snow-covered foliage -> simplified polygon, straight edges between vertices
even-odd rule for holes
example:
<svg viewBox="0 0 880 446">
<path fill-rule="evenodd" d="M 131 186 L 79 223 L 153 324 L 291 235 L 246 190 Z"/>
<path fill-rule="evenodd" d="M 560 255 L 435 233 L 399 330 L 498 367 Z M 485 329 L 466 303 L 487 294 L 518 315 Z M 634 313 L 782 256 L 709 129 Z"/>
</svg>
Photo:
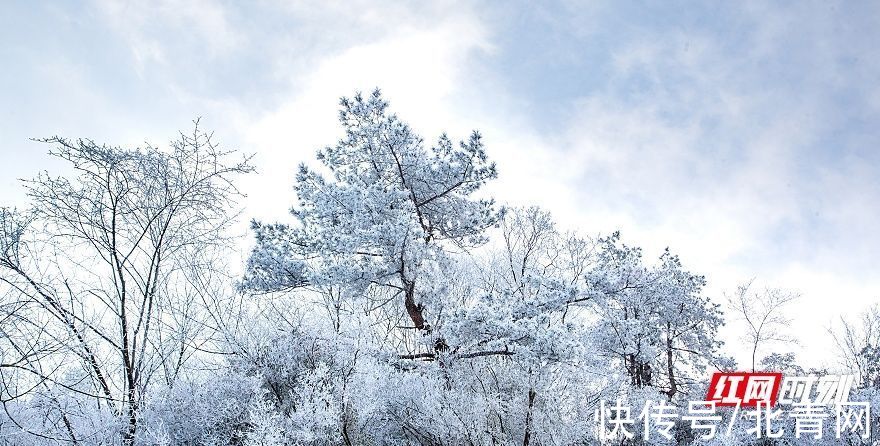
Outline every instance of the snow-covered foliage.
<svg viewBox="0 0 880 446">
<path fill-rule="evenodd" d="M 498 208 L 482 187 L 497 175 L 477 131 L 459 143 L 444 134 L 431 146 L 389 110 L 379 91 L 341 100 L 342 139 L 318 152 L 318 166 L 301 165 L 294 181 L 298 197 L 287 223 L 252 222 L 255 244 L 233 299 L 206 255 L 233 249 L 219 233 L 236 191 L 227 174 L 250 171 L 246 163 L 226 168 L 218 160 L 228 155 L 208 146 L 214 164 L 192 163 L 206 135 L 184 138 L 170 157 L 154 149 L 131 151 L 57 139 L 63 158 L 88 171 L 80 156 L 115 176 L 107 193 L 87 174 L 84 189 L 65 179 L 44 179 L 31 185 L 43 209 L 0 212 L 0 264 L 3 268 L 2 377 L 0 439 L 3 444 L 281 445 L 598 445 L 595 416 L 603 401 L 625 404 L 637 412 L 647 405 L 680 415 L 705 395 L 708 370 L 735 368 L 722 353 L 717 329 L 725 322 L 720 307 L 704 295 L 705 278 L 689 271 L 669 249 L 652 258 L 614 232 L 604 236 L 560 230 L 549 213 L 538 208 Z M 118 266 L 107 274 L 64 271 L 76 281 L 36 268 L 42 259 L 33 242 L 41 224 L 59 227 L 97 247 L 93 265 Z M 637 428 L 624 444 L 757 444 L 745 429 L 733 429 L 730 436 L 705 441 L 684 421 L 670 424 L 665 435 L 646 442 Z M 857 391 L 866 399 L 877 400 L 877 342 L 850 342 L 850 357 L 865 378 Z M 762 365 L 785 372 L 803 371 L 792 354 L 769 354 Z M 104 303 L 102 314 L 84 305 L 93 297 Z M 135 293 L 119 286 L 122 278 L 142 293 Z M 74 244 L 64 258 L 82 254 Z M 56 186 L 65 193 L 56 197 L 49 192 Z"/>
<path fill-rule="evenodd" d="M 477 133 L 456 145 L 445 134 L 430 150 L 395 116 L 387 113 L 387 103 L 377 93 L 342 100 L 340 118 L 346 133 L 339 143 L 318 153 L 324 174 L 302 165 L 295 181 L 300 202 L 293 208 L 294 224 L 253 224 L 257 241 L 241 288 L 259 293 L 279 293 L 313 318 L 328 319 L 324 325 L 335 335 L 334 345 L 360 345 L 350 373 L 334 372 L 344 381 L 329 384 L 345 403 L 337 416 L 337 432 L 385 444 L 574 444 L 592 439 L 592 413 L 599 398 L 640 395 L 649 388 L 654 396 L 681 401 L 693 391 L 708 364 L 720 364 L 716 329 L 722 322 L 718 308 L 700 293 L 705 280 L 684 270 L 678 258 L 667 251 L 652 264 L 644 262 L 640 250 L 622 245 L 619 236 L 589 237 L 558 231 L 549 214 L 536 208 L 495 211 L 490 200 L 471 198 L 495 173 Z M 384 371 L 378 379 L 363 381 L 377 369 Z M 367 385 L 372 398 L 357 397 Z"/>
</svg>

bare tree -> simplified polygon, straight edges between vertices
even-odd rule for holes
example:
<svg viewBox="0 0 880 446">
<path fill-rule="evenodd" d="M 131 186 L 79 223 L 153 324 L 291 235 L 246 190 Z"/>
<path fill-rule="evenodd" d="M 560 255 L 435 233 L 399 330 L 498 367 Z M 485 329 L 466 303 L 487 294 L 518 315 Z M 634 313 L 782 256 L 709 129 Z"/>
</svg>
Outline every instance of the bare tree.
<svg viewBox="0 0 880 446">
<path fill-rule="evenodd" d="M 841 317 L 838 327 L 831 327 L 828 331 L 835 343 L 841 364 L 848 369 L 856 373 L 861 386 L 880 388 L 880 369 L 878 363 L 880 356 L 880 307 L 874 305 L 865 311 L 854 321 Z"/>
<path fill-rule="evenodd" d="M 18 306 L 5 314 L 3 329 L 14 327 L 19 336 L 6 336 L 4 349 L 20 352 L 13 366 L 41 385 L 64 389 L 104 407 L 125 421 L 122 437 L 125 444 L 133 443 L 144 396 L 154 381 L 171 386 L 190 357 L 206 347 L 217 328 L 203 310 L 219 290 L 212 282 L 221 250 L 229 246 L 228 227 L 234 219 L 239 193 L 232 181 L 236 175 L 253 171 L 246 158 L 231 162 L 232 152 L 221 151 L 197 123 L 193 132 L 174 141 L 168 151 L 153 147 L 131 150 L 95 144 L 92 140 L 69 140 L 58 137 L 39 140 L 52 145 L 51 154 L 70 163 L 77 176 L 53 177 L 45 173 L 24 183 L 34 207 L 26 214 L 3 210 L 0 261 L 0 284 L 5 285 L 6 305 Z M 68 374 L 78 368 L 81 378 L 71 384 Z M 77 442 L 75 434 L 71 431 L 67 440 Z M 32 339 L 25 345 L 15 339 Z M 5 400 L 20 396 L 7 394 Z"/>
<path fill-rule="evenodd" d="M 749 344 L 751 351 L 751 369 L 755 370 L 757 356 L 759 349 L 770 343 L 796 343 L 795 339 L 786 333 L 786 329 L 792 321 L 786 316 L 787 306 L 798 299 L 800 295 L 792 291 L 776 288 L 766 288 L 760 291 L 753 291 L 751 281 L 739 286 L 733 294 L 727 296 L 729 310 L 744 323 L 747 329 L 743 337 L 743 341 Z"/>
</svg>

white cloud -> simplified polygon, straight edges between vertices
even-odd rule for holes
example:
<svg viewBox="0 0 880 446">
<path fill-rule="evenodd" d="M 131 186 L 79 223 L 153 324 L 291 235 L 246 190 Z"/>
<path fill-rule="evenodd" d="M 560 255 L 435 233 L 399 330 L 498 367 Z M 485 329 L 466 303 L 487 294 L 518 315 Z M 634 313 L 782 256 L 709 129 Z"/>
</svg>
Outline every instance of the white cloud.
<svg viewBox="0 0 880 446">
<path fill-rule="evenodd" d="M 230 24 L 228 11 L 220 3 L 209 0 L 191 0 L 183 2 L 171 0 L 152 1 L 132 0 L 96 0 L 95 5 L 100 13 L 104 15 L 106 20 L 128 43 L 140 68 L 153 62 L 168 63 L 167 52 L 193 35 L 199 43 L 200 51 L 207 51 L 210 55 L 219 56 L 239 47 L 243 42 L 243 36 Z M 172 34 L 175 38 L 169 39 Z"/>
</svg>

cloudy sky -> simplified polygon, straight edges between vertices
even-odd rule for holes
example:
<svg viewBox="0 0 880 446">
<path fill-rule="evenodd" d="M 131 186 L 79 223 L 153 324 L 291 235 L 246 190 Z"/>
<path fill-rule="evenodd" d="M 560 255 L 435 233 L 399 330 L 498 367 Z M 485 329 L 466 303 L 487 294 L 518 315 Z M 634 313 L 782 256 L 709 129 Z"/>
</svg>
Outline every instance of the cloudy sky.
<svg viewBox="0 0 880 446">
<path fill-rule="evenodd" d="M 0 203 L 23 206 L 25 201 L 16 179 L 61 167 L 45 155 L 46 147 L 27 138 L 57 135 L 88 138 L 119 145 L 164 144 L 197 117 L 227 146 L 254 153 L 260 174 L 245 181 L 247 217 L 282 219 L 293 202 L 292 179 L 296 165 L 339 136 L 335 109 L 340 96 L 380 86 L 395 111 L 431 141 L 443 130 L 462 138 L 475 128 L 482 131 L 490 156 L 497 161 L 501 176 L 491 190 L 499 201 L 517 205 L 538 204 L 552 211 L 563 226 L 593 233 L 621 230 L 625 239 L 653 256 L 669 245 L 691 270 L 707 275 L 713 297 L 752 277 L 761 285 L 795 288 L 804 294 L 791 329 L 801 340 L 800 353 L 810 365 L 833 361 L 824 329 L 840 314 L 854 314 L 880 299 L 878 268 L 880 213 L 880 5 L 874 2 L 793 2 L 784 6 L 757 2 L 654 2 L 650 6 L 617 2 L 564 2 L 535 5 L 524 2 L 435 3 L 301 2 L 182 1 L 4 2 L 0 9 Z M 734 345 L 735 323 L 725 330 Z"/>
</svg>

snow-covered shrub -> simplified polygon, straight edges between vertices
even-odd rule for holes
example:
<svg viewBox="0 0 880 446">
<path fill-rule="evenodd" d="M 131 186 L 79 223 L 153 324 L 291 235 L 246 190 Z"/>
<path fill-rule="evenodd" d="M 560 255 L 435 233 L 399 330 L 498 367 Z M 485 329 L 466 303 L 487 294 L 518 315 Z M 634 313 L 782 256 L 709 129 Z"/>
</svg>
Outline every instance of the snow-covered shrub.
<svg viewBox="0 0 880 446">
<path fill-rule="evenodd" d="M 144 444 L 197 445 L 229 445 L 240 444 L 251 425 L 249 409 L 260 395 L 258 378 L 231 373 L 222 373 L 197 383 L 179 382 L 172 388 L 160 391 L 148 401 L 143 413 L 144 427 L 140 440 Z"/>
</svg>

